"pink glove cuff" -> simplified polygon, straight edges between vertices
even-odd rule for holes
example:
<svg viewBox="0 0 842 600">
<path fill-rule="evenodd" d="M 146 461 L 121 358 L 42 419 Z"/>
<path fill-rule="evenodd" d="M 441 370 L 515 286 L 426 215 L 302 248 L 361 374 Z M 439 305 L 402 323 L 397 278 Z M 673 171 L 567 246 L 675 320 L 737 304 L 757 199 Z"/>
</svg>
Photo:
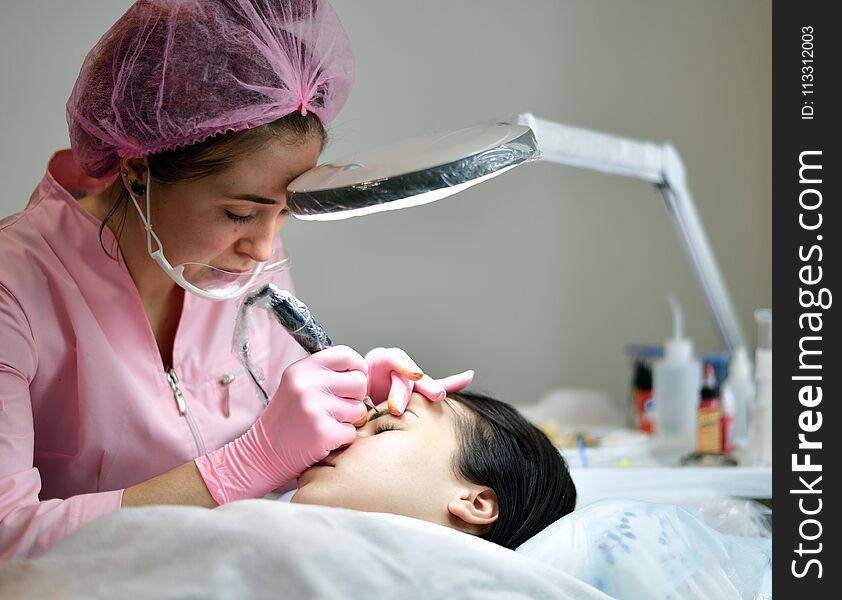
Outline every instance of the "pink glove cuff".
<svg viewBox="0 0 842 600">
<path fill-rule="evenodd" d="M 226 504 L 230 501 L 212 458 L 210 454 L 206 454 L 196 458 L 194 462 L 212 498 L 220 505 Z"/>
<path fill-rule="evenodd" d="M 258 420 L 253 427 L 237 439 L 216 450 L 199 457 L 194 461 L 211 495 L 217 503 L 221 505 L 238 500 L 252 498 L 259 498 L 301 474 L 290 470 L 276 453 L 270 461 L 262 449 L 271 447 L 265 440 L 262 423 Z M 261 445 L 258 437 L 264 440 Z"/>
</svg>

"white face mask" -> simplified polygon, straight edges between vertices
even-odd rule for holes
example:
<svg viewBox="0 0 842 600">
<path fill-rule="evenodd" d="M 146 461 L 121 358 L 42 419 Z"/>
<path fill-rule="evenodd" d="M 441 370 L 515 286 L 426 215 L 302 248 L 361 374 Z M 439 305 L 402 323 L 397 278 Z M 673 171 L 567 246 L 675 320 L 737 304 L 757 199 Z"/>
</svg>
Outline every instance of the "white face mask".
<svg viewBox="0 0 842 600">
<path fill-rule="evenodd" d="M 263 283 L 276 273 L 289 267 L 289 261 L 284 255 L 278 238 L 274 239 L 272 255 L 267 261 L 258 262 L 252 271 L 232 272 L 217 268 L 207 264 L 190 262 L 173 267 L 164 255 L 161 241 L 153 230 L 151 222 L 150 200 L 151 176 L 146 186 L 146 215 L 142 211 L 134 194 L 130 192 L 130 196 L 146 230 L 147 250 L 149 254 L 171 279 L 185 290 L 205 299 L 214 300 L 225 300 L 239 297 L 248 291 Z M 158 250 L 151 250 L 153 237 Z"/>
</svg>

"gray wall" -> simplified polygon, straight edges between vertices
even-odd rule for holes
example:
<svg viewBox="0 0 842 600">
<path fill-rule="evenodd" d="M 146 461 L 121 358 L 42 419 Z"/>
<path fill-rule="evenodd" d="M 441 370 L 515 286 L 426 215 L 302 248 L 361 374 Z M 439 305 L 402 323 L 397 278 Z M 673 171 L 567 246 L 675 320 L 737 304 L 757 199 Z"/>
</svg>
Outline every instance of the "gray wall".
<svg viewBox="0 0 842 600">
<path fill-rule="evenodd" d="M 748 336 L 754 342 L 753 309 L 771 305 L 771 2 L 767 0 L 530 0 L 526 2 L 465 0 L 334 0 L 356 50 L 357 81 L 349 102 L 331 128 L 332 142 L 323 159 L 405 137 L 527 111 L 547 119 L 635 138 L 673 142 L 685 160 L 691 189 Z M 646 184 L 541 163 L 529 165 L 442 202 L 411 210 L 328 224 L 290 222 L 283 233 L 293 261 L 298 292 L 337 340 L 363 352 L 376 345 L 400 345 L 433 375 L 475 367 L 478 386 L 514 402 L 531 402 L 556 386 L 582 386 L 603 389 L 619 402 L 625 397 L 630 373 L 623 349 L 628 342 L 661 342 L 672 330 L 666 293 L 674 289 L 685 307 L 688 330 L 699 352 L 719 350 L 719 341 L 658 195 Z M 130 3 L 124 0 L 0 2 L 0 182 L 0 216 L 23 209 L 52 149 L 68 145 L 63 107 L 86 51 Z"/>
</svg>

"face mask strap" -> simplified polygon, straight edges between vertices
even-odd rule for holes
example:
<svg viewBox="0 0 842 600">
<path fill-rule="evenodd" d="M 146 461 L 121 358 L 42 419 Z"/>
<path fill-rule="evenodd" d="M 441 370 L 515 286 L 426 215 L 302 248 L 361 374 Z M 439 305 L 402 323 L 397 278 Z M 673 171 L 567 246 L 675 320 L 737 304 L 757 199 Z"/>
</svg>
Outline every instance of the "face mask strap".
<svg viewBox="0 0 842 600">
<path fill-rule="evenodd" d="M 134 194 L 130 192 L 130 198 L 140 217 L 146 231 L 147 245 L 147 250 L 149 255 L 154 258 L 156 253 L 163 255 L 163 247 L 159 238 L 152 228 L 151 219 L 151 204 L 150 200 L 151 188 L 151 175 L 146 186 L 145 194 L 146 206 L 146 216 L 142 211 Z M 153 252 L 152 247 L 152 241 L 153 237 L 157 246 L 157 250 Z"/>
</svg>

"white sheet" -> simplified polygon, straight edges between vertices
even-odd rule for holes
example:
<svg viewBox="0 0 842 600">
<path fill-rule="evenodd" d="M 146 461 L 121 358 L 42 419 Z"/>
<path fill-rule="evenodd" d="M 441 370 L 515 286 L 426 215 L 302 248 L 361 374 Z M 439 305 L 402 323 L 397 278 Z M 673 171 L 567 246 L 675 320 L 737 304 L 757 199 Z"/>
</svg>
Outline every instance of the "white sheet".
<svg viewBox="0 0 842 600">
<path fill-rule="evenodd" d="M 366 513 L 325 507 L 297 505 L 265 500 L 251 500 L 231 504 L 212 511 L 193 507 L 147 507 L 122 510 L 87 525 L 40 559 L 0 564 L 0 597 L 7 598 L 363 598 L 449 598 L 493 600 L 528 599 L 607 600 L 606 594 L 544 563 L 456 531 L 401 516 Z"/>
</svg>

